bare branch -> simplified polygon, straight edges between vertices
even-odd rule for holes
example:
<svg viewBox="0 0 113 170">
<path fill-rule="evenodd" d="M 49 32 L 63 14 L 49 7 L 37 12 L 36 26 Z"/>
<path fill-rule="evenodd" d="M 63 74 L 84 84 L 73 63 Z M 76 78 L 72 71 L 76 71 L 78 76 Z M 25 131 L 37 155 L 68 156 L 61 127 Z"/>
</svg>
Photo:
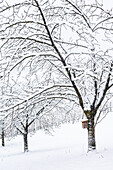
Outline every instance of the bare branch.
<svg viewBox="0 0 113 170">
<path fill-rule="evenodd" d="M 109 84 L 111 76 L 111 72 L 113 68 L 113 62 L 112 62 L 110 67 L 108 77 L 107 77 L 105 86 L 103 92 L 102 96 L 100 100 L 95 109 L 96 112 L 98 109 L 101 105 L 101 104 L 103 101 L 105 97 L 107 92 L 109 89 Z"/>
<path fill-rule="evenodd" d="M 52 45 L 56 52 L 59 56 L 63 65 L 66 67 L 66 70 L 67 73 L 74 88 L 78 96 L 80 105 L 83 110 L 84 110 L 84 106 L 82 97 L 76 85 L 73 80 L 72 80 L 70 71 L 69 70 L 66 66 L 67 66 L 67 65 L 60 52 L 56 46 L 50 32 L 48 26 L 47 26 L 45 18 L 43 13 L 39 5 L 37 0 L 34 0 L 41 14 L 45 27 L 50 39 Z"/>
</svg>

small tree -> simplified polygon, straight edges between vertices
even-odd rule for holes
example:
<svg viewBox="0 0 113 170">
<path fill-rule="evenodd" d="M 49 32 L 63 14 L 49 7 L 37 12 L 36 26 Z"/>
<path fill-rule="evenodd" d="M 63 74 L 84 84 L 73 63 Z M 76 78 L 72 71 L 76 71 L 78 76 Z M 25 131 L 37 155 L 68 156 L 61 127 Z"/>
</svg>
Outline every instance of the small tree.
<svg viewBox="0 0 113 170">
<path fill-rule="evenodd" d="M 24 145 L 24 152 L 28 152 L 28 135 L 30 127 L 35 121 L 39 115 L 43 112 L 44 108 L 44 107 L 39 111 L 38 112 L 35 116 L 34 115 L 32 119 L 31 116 L 32 118 L 32 114 L 29 114 L 29 112 L 26 110 L 23 111 L 28 113 L 25 113 L 25 116 L 24 116 L 20 115 L 22 116 L 17 116 L 14 122 L 14 125 L 16 128 L 20 133 L 23 137 Z M 33 110 L 31 108 L 30 112 Z"/>
</svg>

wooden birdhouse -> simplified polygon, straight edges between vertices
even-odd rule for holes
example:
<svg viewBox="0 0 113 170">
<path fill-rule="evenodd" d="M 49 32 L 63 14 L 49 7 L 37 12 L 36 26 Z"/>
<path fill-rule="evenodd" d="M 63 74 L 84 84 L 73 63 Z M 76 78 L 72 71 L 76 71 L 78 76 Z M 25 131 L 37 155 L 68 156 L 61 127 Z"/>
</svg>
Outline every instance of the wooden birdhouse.
<svg viewBox="0 0 113 170">
<path fill-rule="evenodd" d="M 82 128 L 85 129 L 83 128 L 88 128 L 88 120 L 83 120 L 82 123 Z"/>
</svg>

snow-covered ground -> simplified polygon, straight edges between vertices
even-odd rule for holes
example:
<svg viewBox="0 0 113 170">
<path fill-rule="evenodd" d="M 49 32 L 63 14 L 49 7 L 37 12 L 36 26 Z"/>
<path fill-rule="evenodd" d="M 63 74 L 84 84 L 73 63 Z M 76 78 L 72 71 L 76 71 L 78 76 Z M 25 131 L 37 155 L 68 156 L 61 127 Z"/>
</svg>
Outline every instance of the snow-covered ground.
<svg viewBox="0 0 113 170">
<path fill-rule="evenodd" d="M 70 124 L 64 125 L 60 128 L 55 130 L 52 136 L 45 135 L 43 131 L 39 131 L 31 137 L 29 136 L 29 153 L 23 153 L 22 137 L 20 136 L 10 141 L 6 141 L 6 147 L 0 147 L 0 170 L 113 170 L 113 131 L 112 133 L 113 125 L 113 113 L 110 113 L 97 127 L 96 131 L 97 149 L 94 153 L 87 153 L 87 130 L 81 128 L 81 122 L 74 124 Z"/>
</svg>

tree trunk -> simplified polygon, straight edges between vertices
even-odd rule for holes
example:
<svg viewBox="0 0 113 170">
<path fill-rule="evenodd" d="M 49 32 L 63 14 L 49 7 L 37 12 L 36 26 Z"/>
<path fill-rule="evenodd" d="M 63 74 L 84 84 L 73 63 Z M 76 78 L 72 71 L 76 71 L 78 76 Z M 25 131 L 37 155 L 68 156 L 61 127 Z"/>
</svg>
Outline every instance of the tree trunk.
<svg viewBox="0 0 113 170">
<path fill-rule="evenodd" d="M 5 137 L 4 128 L 2 128 L 2 132 L 1 136 L 2 140 L 2 145 L 4 148 L 5 144 L 5 138 L 4 140 Z"/>
<path fill-rule="evenodd" d="M 92 150 L 96 149 L 96 145 L 95 136 L 95 129 L 94 120 L 94 116 L 91 116 L 91 118 L 88 118 L 88 151 L 92 151 Z"/>
<path fill-rule="evenodd" d="M 24 152 L 28 152 L 28 133 L 26 133 L 23 135 L 24 139 Z"/>
</svg>

